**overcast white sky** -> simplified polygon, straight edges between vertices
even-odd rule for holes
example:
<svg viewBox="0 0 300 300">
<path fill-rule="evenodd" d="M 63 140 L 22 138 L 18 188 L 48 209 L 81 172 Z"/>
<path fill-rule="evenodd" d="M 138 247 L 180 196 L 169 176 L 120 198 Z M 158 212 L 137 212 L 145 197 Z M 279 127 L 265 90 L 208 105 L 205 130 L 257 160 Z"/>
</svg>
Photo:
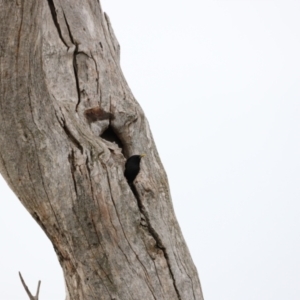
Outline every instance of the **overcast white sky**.
<svg viewBox="0 0 300 300">
<path fill-rule="evenodd" d="M 109 15 L 117 37 L 121 45 L 121 61 L 124 73 L 135 96 L 143 108 L 150 123 L 157 146 L 169 178 L 175 211 L 199 274 L 205 300 L 300 300 L 300 143 L 299 137 L 300 127 L 300 0 L 274 0 L 218 0 L 164 0 L 141 1 L 135 0 L 102 0 L 102 7 Z M 16 273 L 21 270 L 31 289 L 35 290 L 38 279 L 42 280 L 40 300 L 53 300 L 64 299 L 64 284 L 62 274 L 51 244 L 38 226 L 8 188 L 1 177 L 0 186 L 0 300 L 23 300 L 27 297 Z"/>
</svg>

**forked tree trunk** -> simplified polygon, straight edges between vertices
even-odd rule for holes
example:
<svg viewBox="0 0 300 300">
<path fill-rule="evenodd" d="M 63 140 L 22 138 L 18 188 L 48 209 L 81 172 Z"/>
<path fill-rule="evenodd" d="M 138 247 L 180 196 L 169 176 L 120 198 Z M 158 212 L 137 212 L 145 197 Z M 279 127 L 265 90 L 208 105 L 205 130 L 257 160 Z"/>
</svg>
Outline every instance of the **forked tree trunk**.
<svg viewBox="0 0 300 300">
<path fill-rule="evenodd" d="M 53 244 L 64 272 L 68 299 L 133 299 L 137 300 L 164 299 L 203 299 L 198 276 L 174 214 L 166 175 L 158 155 L 147 121 L 141 108 L 134 98 L 123 76 L 119 63 L 120 49 L 107 16 L 102 12 L 98 0 L 0 0 L 0 171 L 19 199 L 43 229 Z M 141 165 L 141 171 L 135 182 L 134 194 L 123 175 L 125 157 L 146 152 Z"/>
</svg>

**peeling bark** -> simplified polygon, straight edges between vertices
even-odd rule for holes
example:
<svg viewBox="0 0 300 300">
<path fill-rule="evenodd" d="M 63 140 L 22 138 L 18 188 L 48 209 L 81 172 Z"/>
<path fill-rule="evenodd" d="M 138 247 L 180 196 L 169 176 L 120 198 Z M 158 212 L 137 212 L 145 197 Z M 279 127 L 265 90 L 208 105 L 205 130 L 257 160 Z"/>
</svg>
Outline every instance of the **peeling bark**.
<svg viewBox="0 0 300 300">
<path fill-rule="evenodd" d="M 63 270 L 67 289 L 67 299 L 137 299 L 187 299 L 203 299 L 198 276 L 174 214 L 167 178 L 159 157 L 144 113 L 132 94 L 120 69 L 120 48 L 107 15 L 102 12 L 99 2 L 95 0 L 44 0 L 38 1 L 30 0 L 6 1 L 0 3 L 0 172 L 23 204 L 51 240 Z M 140 153 L 147 153 L 141 164 L 141 170 L 131 190 L 123 174 L 126 157 Z"/>
</svg>

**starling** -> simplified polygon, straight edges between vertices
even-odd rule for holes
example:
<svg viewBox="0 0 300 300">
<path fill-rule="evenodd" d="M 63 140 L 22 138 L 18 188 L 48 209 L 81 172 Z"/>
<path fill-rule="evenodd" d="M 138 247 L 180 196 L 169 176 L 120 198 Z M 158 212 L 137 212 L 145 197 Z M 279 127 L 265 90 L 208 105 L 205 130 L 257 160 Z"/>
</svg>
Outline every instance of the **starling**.
<svg viewBox="0 0 300 300">
<path fill-rule="evenodd" d="M 142 155 L 134 155 L 128 158 L 125 164 L 125 168 L 124 175 L 126 178 L 129 184 L 132 184 L 134 180 L 138 174 L 140 170 L 140 164 L 141 158 L 145 156 L 145 154 L 140 154 Z"/>
</svg>

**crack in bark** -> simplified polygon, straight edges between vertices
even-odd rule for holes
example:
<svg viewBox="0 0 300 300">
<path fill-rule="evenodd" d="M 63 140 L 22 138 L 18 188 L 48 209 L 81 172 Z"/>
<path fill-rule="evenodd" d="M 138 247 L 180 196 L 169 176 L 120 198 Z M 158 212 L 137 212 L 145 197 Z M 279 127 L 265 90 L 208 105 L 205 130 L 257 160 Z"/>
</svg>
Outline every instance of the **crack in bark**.
<svg viewBox="0 0 300 300">
<path fill-rule="evenodd" d="M 64 121 L 64 123 L 62 127 L 70 141 L 79 149 L 82 154 L 83 154 L 83 148 L 77 138 L 73 135 L 68 127 Z"/>
<path fill-rule="evenodd" d="M 97 94 L 99 94 L 99 84 L 100 86 L 99 79 L 99 72 L 98 68 L 97 63 L 91 51 L 91 58 L 94 62 L 97 75 L 97 80 L 96 78 L 97 84 Z"/>
<path fill-rule="evenodd" d="M 74 209 L 72 209 L 75 216 L 79 224 L 80 224 L 80 228 L 82 229 L 82 232 L 85 237 L 86 241 L 89 246 L 89 249 L 91 249 L 91 254 L 94 258 L 96 262 L 97 261 L 96 257 L 97 257 L 92 249 L 94 249 L 93 248 L 89 242 L 89 239 L 85 232 L 84 227 L 79 217 Z M 114 285 L 109 276 L 105 271 L 101 264 L 99 262 L 98 264 L 100 269 L 100 274 L 98 271 L 97 274 L 102 280 L 104 273 L 105 278 L 106 276 L 113 287 Z M 92 196 L 92 198 L 94 194 L 93 192 L 92 183 L 90 175 L 91 170 L 90 169 L 88 166 L 88 158 L 87 156 L 86 164 L 88 176 L 90 183 Z M 104 250 L 100 242 L 100 239 L 97 232 L 93 219 L 91 217 L 92 221 L 92 224 L 94 228 L 97 239 L 103 251 L 104 255 L 106 255 Z M 111 292 L 104 282 L 103 285 L 107 292 L 110 297 L 112 297 Z M 78 275 L 81 280 L 85 281 Z M 89 285 L 88 284 L 89 289 L 91 289 Z M 101 273 L 102 271 L 103 273 L 102 275 Z"/>
<path fill-rule="evenodd" d="M 31 186 L 33 192 L 36 197 L 37 200 L 39 198 L 38 194 L 37 194 L 35 189 L 34 186 L 34 182 L 31 176 L 31 175 L 28 164 L 27 162 L 26 166 L 28 174 L 30 180 Z M 38 205 L 36 202 L 35 204 L 38 206 Z M 31 131 L 30 134 L 32 135 Z"/>
<path fill-rule="evenodd" d="M 144 272 L 148 282 L 149 282 L 150 286 L 147 284 L 148 287 L 154 298 L 155 299 L 157 299 L 154 294 L 153 287 L 152 288 L 151 283 L 148 278 L 147 273 L 145 270 L 145 269 L 147 270 L 139 258 L 137 253 L 135 252 L 130 243 L 125 233 L 125 231 L 123 227 L 122 223 L 119 216 L 118 210 L 117 210 L 115 202 L 113 197 L 111 193 L 111 198 L 119 221 L 120 225 L 121 228 L 124 236 L 130 248 L 131 248 L 137 259 L 140 263 L 142 266 L 144 270 Z M 112 191 L 112 187 L 111 186 L 109 177 L 108 172 L 106 168 L 106 166 L 103 167 L 106 169 L 107 174 L 107 178 L 110 190 L 111 191 Z M 151 289 L 150 287 L 151 286 Z"/>
<path fill-rule="evenodd" d="M 78 44 L 75 40 L 72 34 L 69 23 L 68 22 L 64 12 L 63 13 L 64 19 L 68 30 L 69 36 L 71 41 L 75 47 L 73 54 L 73 66 L 75 79 L 77 92 L 78 102 L 77 102 L 75 111 L 77 112 L 78 111 L 78 107 L 81 101 L 81 94 L 79 81 L 78 74 L 78 69 L 76 61 L 76 57 L 79 53 L 78 48 Z"/>
<path fill-rule="evenodd" d="M 46 190 L 46 185 L 45 185 L 43 176 L 41 176 L 41 180 L 45 193 L 47 199 L 50 207 L 53 213 L 54 217 L 55 218 L 58 225 L 59 225 L 58 219 L 55 213 L 55 211 L 52 206 L 49 196 Z M 35 123 L 34 116 L 31 104 L 31 100 L 30 89 L 29 87 L 27 91 L 28 97 L 29 102 L 28 103 L 30 108 L 30 112 L 32 117 L 32 120 L 38 130 L 38 125 Z M 37 164 L 41 175 L 42 173 L 43 175 L 38 155 L 37 156 Z M 35 148 L 35 152 L 36 154 L 39 153 L 34 137 L 32 140 Z"/>
<path fill-rule="evenodd" d="M 179 261 L 185 273 L 189 278 L 192 286 L 192 290 L 194 298 L 195 299 L 196 299 L 195 297 L 194 286 L 192 278 L 189 274 L 188 271 L 187 271 L 185 266 L 182 262 L 180 256 L 177 256 L 176 259 L 176 261 Z M 175 241 L 177 247 L 178 242 L 177 244 L 177 239 Z M 174 254 L 176 257 L 176 250 Z"/>
<path fill-rule="evenodd" d="M 101 247 L 105 257 L 107 257 L 107 256 L 103 247 L 101 243 L 101 239 L 99 238 L 97 228 L 94 221 L 92 216 L 91 215 L 91 220 L 97 237 L 99 244 Z M 114 286 L 114 284 L 110 277 L 109 276 L 105 271 L 99 263 L 100 268 L 102 268 L 104 274 L 108 279 L 112 286 Z M 104 283 L 104 285 L 108 293 L 109 295 L 110 293 L 108 289 Z"/>
<path fill-rule="evenodd" d="M 118 219 L 124 236 L 129 246 L 135 254 L 136 255 L 135 251 L 132 248 L 128 240 L 123 227 L 121 222 L 120 219 L 115 203 L 114 199 L 111 193 L 112 204 L 113 203 L 116 213 Z M 111 186 L 109 177 L 107 169 L 105 165 L 103 165 L 106 170 L 107 175 L 107 179 L 110 191 L 112 191 L 112 187 Z M 129 290 L 129 295 L 130 293 L 130 288 Z M 114 224 L 113 227 L 115 228 Z M 116 228 L 115 231 L 117 231 Z M 123 250 L 122 252 L 124 253 Z M 127 287 L 127 284 L 126 285 Z M 151 292 L 151 289 L 150 290 Z"/>
<path fill-rule="evenodd" d="M 94 192 L 91 176 L 91 170 L 89 166 L 89 156 L 86 157 L 86 162 L 85 162 L 87 169 L 88 176 L 90 184 L 91 191 L 92 197 L 95 203 L 97 201 L 94 198 Z"/>
<path fill-rule="evenodd" d="M 53 213 L 54 217 L 59 228 L 61 228 L 59 223 L 58 218 L 56 215 L 49 197 L 47 193 L 44 181 L 43 176 L 41 176 L 41 181 L 49 204 L 50 208 Z M 27 90 L 28 96 L 29 102 L 28 102 L 33 123 L 35 124 L 36 128 L 38 128 L 38 126 L 35 122 L 32 108 L 31 101 L 30 88 L 28 88 L 28 92 Z M 35 153 L 39 153 L 38 152 L 34 137 L 32 136 L 33 143 L 35 147 L 36 151 Z M 37 155 L 37 163 L 41 174 L 42 174 L 41 169 L 40 163 Z M 69 246 L 70 251 L 73 252 L 68 240 L 66 238 L 66 241 Z M 47 232 L 45 230 L 45 232 L 47 236 Z M 72 253 L 73 255 L 74 258 L 74 253 Z M 52 241 L 52 239 L 48 238 Z M 30 78 L 30 75 L 29 76 Z"/>
<path fill-rule="evenodd" d="M 56 246 L 53 242 L 50 235 L 43 224 L 40 218 L 35 211 L 32 216 L 34 217 L 34 218 L 44 231 L 52 243 L 54 248 L 56 248 Z M 44 181 L 42 175 L 41 177 L 41 181 L 44 188 L 45 193 L 48 200 L 49 205 L 51 210 L 52 210 L 53 214 L 58 226 L 59 226 L 60 228 L 58 219 L 54 211 L 48 195 L 46 191 Z M 39 128 L 38 127 L 34 120 L 33 112 L 31 104 L 31 100 L 30 91 L 28 88 L 28 94 L 30 111 L 32 116 L 32 119 L 37 128 Z M 36 144 L 34 138 L 34 137 L 30 130 L 29 131 L 30 135 L 31 133 L 32 138 L 35 148 L 36 148 Z M 73 252 L 68 240 L 66 238 L 66 241 L 69 246 L 70 251 Z M 38 158 L 37 160 L 38 166 L 41 173 L 41 169 L 40 164 Z M 31 178 L 29 170 L 27 165 L 27 167 L 28 173 L 30 177 Z M 70 261 L 73 264 L 71 265 L 76 265 L 72 262 L 71 258 Z M 72 253 L 72 254 L 74 258 L 74 253 Z M 77 275 L 79 276 L 77 272 L 76 270 Z M 36 153 L 38 153 L 37 150 L 36 151 Z"/>
<path fill-rule="evenodd" d="M 76 56 L 78 52 L 78 45 L 75 46 L 75 47 L 73 59 L 73 65 L 75 78 L 77 93 L 78 97 L 78 101 L 76 105 L 76 112 L 78 111 L 78 107 L 81 101 L 81 94 L 79 81 L 78 74 L 78 69 L 76 61 Z"/>
<path fill-rule="evenodd" d="M 114 230 L 117 236 L 118 232 L 117 229 L 113 223 L 111 215 L 110 210 L 107 211 L 109 211 L 108 215 L 109 213 L 109 218 L 113 228 L 114 228 Z M 126 254 L 122 249 L 118 243 L 117 244 L 117 245 L 120 250 L 124 255 L 129 265 L 131 265 L 131 263 L 128 258 Z M 95 229 L 95 225 L 93 220 L 92 218 L 93 225 L 94 223 L 94 227 Z M 116 210 L 115 204 L 113 202 L 115 209 Z M 126 235 L 125 237 L 126 239 L 128 243 L 129 243 L 126 237 Z M 125 235 L 124 230 L 123 233 Z M 99 209 L 100 211 L 100 206 Z M 97 236 L 98 238 L 98 233 Z M 127 284 L 126 285 L 128 288 Z M 116 298 L 111 298 L 114 299 Z M 136 273 L 137 275 L 137 272 Z"/>
<path fill-rule="evenodd" d="M 162 283 L 160 279 L 160 276 L 159 276 L 155 262 L 150 253 L 149 255 L 152 259 L 153 264 L 155 269 L 155 272 L 157 276 L 159 282 L 162 289 L 163 292 L 163 287 Z M 147 247 L 144 240 L 142 239 L 144 245 L 147 250 Z M 149 228 L 146 226 L 145 226 L 145 227 Z"/>
<path fill-rule="evenodd" d="M 24 7 L 25 6 L 21 5 L 22 9 L 21 16 L 21 20 L 20 27 L 18 33 L 18 39 L 17 50 L 17 54 L 16 58 L 18 62 L 18 56 L 20 44 L 21 36 L 21 32 L 23 23 L 23 19 Z"/>
<path fill-rule="evenodd" d="M 78 194 L 76 182 L 74 174 L 75 169 L 74 164 L 74 152 L 72 148 L 71 153 L 72 154 L 69 154 L 68 158 L 70 166 L 71 175 L 73 180 L 74 187 L 76 195 L 76 199 Z"/>
<path fill-rule="evenodd" d="M 128 263 L 130 265 L 131 263 L 128 259 L 126 254 L 118 244 L 118 247 L 124 255 L 125 256 Z M 153 296 L 155 300 L 157 300 L 157 299 L 154 294 L 152 290 L 151 289 L 148 284 L 147 285 Z M 140 275 L 136 272 L 135 268 L 133 271 L 137 274 L 135 275 Z M 137 258 L 141 264 L 142 265 L 143 265 L 141 261 L 140 261 L 138 257 Z M 151 284 L 150 281 L 149 284 Z M 144 268 L 145 270 L 145 267 Z M 127 287 L 127 284 L 126 285 Z"/>
<path fill-rule="evenodd" d="M 70 39 L 74 46 L 75 45 L 77 44 L 74 39 L 71 31 L 70 28 L 69 24 L 66 17 L 65 13 L 63 12 L 64 19 L 67 27 Z"/>
<path fill-rule="evenodd" d="M 57 14 L 54 2 L 53 0 L 47 0 L 51 13 L 54 24 L 57 29 L 58 33 L 59 36 L 64 45 L 69 49 L 69 47 L 65 40 L 64 39 L 62 35 L 61 29 L 58 21 Z"/>
<path fill-rule="evenodd" d="M 176 292 L 178 299 L 181 300 L 181 297 L 178 289 L 177 288 L 175 278 L 171 268 L 170 260 L 165 247 L 164 247 L 162 242 L 158 234 L 152 226 L 150 220 L 149 216 L 143 205 L 141 200 L 138 194 L 136 187 L 132 183 L 130 186 L 133 192 L 133 193 L 137 200 L 139 209 L 140 209 L 141 213 L 145 218 L 149 232 L 153 237 L 157 243 L 157 247 L 161 249 L 163 253 L 167 263 L 173 283 L 174 288 Z"/>
<path fill-rule="evenodd" d="M 80 216 L 78 216 L 75 209 L 73 207 L 72 210 L 79 224 L 88 246 L 89 246 L 89 249 L 92 249 L 90 242 L 89 244 L 89 240 L 88 236 L 87 236 L 81 221 L 80 218 Z M 92 291 L 92 293 L 94 293 L 94 289 L 88 284 L 86 285 L 88 288 L 88 289 Z M 94 258 L 96 258 L 95 253 L 94 255 L 93 250 L 91 250 L 91 254 L 92 254 Z M 84 282 L 84 278 L 83 280 L 79 274 L 78 275 L 80 279 L 80 280 Z M 101 273 L 100 275 L 97 271 L 98 276 L 101 278 Z M 101 266 L 99 267 L 103 270 L 101 267 Z M 108 294 L 110 294 L 109 291 Z M 95 294 L 94 296 L 96 296 Z"/>
</svg>

